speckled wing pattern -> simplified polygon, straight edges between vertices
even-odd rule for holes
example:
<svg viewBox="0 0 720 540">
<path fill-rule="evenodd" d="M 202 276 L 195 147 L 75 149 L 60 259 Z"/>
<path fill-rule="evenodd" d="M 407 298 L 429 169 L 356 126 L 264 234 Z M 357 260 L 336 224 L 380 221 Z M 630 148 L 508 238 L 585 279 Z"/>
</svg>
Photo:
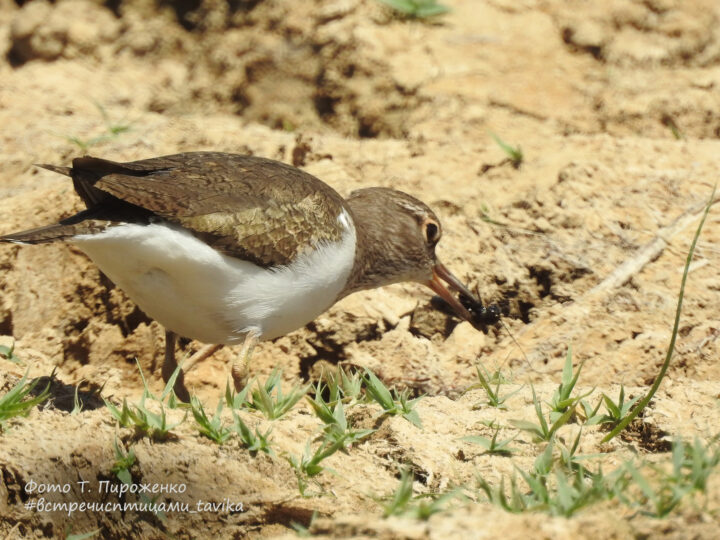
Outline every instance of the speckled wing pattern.
<svg viewBox="0 0 720 540">
<path fill-rule="evenodd" d="M 250 261 L 263 267 L 269 267 L 289 264 L 302 252 L 320 243 L 339 241 L 345 230 L 337 218 L 345 207 L 344 199 L 330 187 L 315 177 L 296 168 L 273 160 L 251 156 L 211 152 L 191 152 L 126 163 L 119 163 L 91 157 L 76 158 L 69 172 L 77 191 L 88 207 L 87 214 L 104 207 L 108 209 L 107 218 L 113 223 L 163 220 L 184 227 L 222 253 Z M 81 213 L 64 222 L 82 225 Z M 97 229 L 97 222 L 92 222 L 92 232 Z"/>
</svg>

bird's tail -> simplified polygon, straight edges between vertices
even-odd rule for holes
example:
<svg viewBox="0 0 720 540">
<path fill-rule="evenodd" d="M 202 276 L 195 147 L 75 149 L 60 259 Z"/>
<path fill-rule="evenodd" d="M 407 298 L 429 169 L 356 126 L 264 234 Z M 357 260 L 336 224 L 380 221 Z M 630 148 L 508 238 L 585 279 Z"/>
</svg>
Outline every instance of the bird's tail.
<svg viewBox="0 0 720 540">
<path fill-rule="evenodd" d="M 69 240 L 78 235 L 100 233 L 113 223 L 107 217 L 102 215 L 102 209 L 93 208 L 84 210 L 57 223 L 32 229 L 21 231 L 0 236 L 0 242 L 23 244 L 39 244 Z"/>
<path fill-rule="evenodd" d="M 4 242 L 22 244 L 39 244 L 65 240 L 78 234 L 77 225 L 72 225 L 54 224 L 48 226 L 12 233 L 0 236 L 0 242 Z"/>
<path fill-rule="evenodd" d="M 70 177 L 72 170 L 70 167 L 52 165 L 50 164 L 35 164 L 35 166 L 43 168 L 63 175 Z"/>
<path fill-rule="evenodd" d="M 17 232 L 4 235 L 0 235 L 0 242 L 6 242 L 24 244 L 32 244 L 47 243 L 67 238 L 73 235 L 75 228 L 71 225 L 66 225 L 59 223 L 41 227 Z M 47 164 L 35 164 L 39 167 L 71 177 L 71 168 Z"/>
</svg>

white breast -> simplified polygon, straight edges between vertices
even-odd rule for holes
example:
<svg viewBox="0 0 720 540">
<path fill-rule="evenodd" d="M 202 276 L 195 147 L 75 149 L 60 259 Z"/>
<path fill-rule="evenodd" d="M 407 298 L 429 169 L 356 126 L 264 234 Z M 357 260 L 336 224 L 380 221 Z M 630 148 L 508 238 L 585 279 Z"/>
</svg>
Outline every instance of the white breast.
<svg viewBox="0 0 720 540">
<path fill-rule="evenodd" d="M 94 261 L 107 276 L 123 290 L 146 314 L 177 334 L 209 343 L 239 343 L 250 329 L 259 330 L 261 339 L 271 339 L 288 333 L 308 323 L 332 305 L 346 283 L 354 262 L 356 238 L 355 229 L 349 215 L 344 210 L 339 219 L 346 231 L 340 242 L 322 244 L 315 250 L 300 256 L 288 266 L 265 269 L 249 262 L 222 255 L 182 228 L 161 224 L 140 225 L 128 224 L 112 227 L 99 234 L 76 236 L 72 241 Z"/>
</svg>

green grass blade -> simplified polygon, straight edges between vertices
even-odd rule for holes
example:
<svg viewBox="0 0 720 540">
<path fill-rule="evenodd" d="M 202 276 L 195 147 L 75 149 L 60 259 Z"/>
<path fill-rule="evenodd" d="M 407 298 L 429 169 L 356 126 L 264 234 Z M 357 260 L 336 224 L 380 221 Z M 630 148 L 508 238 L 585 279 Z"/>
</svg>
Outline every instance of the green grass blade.
<svg viewBox="0 0 720 540">
<path fill-rule="evenodd" d="M 182 369 L 183 360 L 176 367 L 164 388 L 159 401 L 163 401 L 174 389 L 175 383 Z M 141 371 L 141 377 L 142 375 L 142 369 Z M 138 365 L 139 368 L 139 362 Z M 144 383 L 144 377 L 143 380 Z"/>
<path fill-rule="evenodd" d="M 388 389 L 371 370 L 366 369 L 365 379 L 366 383 L 366 389 L 374 400 L 383 407 L 384 410 L 391 410 L 394 406 L 394 401 L 390 391 Z"/>
<path fill-rule="evenodd" d="M 602 439 L 603 443 L 609 441 L 615 437 L 630 424 L 649 403 L 657 391 L 669 367 L 674 352 L 676 339 L 678 333 L 684 292 L 690 265 L 692 260 L 697 242 L 711 207 L 714 201 L 717 185 L 715 185 L 696 231 L 687 256 L 679 292 L 674 324 L 665 360 L 650 390 L 646 395 L 628 415 L 620 421 L 616 427 Z"/>
<path fill-rule="evenodd" d="M 20 359 L 14 354 L 15 346 L 15 342 L 10 346 L 0 345 L 0 356 L 6 359 L 15 363 L 19 363 Z"/>
</svg>

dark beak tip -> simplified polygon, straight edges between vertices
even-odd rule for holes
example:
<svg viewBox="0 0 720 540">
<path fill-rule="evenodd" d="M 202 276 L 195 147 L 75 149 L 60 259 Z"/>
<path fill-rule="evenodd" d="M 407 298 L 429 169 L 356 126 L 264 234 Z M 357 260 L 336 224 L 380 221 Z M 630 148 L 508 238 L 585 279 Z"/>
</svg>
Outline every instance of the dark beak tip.
<svg viewBox="0 0 720 540">
<path fill-rule="evenodd" d="M 427 284 L 445 303 L 456 316 L 463 320 L 467 320 L 474 328 L 487 333 L 487 326 L 496 324 L 500 319 L 502 310 L 496 305 L 484 306 L 482 302 L 442 264 L 438 260 L 433 268 L 433 279 Z M 456 296 L 441 282 L 445 281 L 457 294 Z"/>
</svg>

